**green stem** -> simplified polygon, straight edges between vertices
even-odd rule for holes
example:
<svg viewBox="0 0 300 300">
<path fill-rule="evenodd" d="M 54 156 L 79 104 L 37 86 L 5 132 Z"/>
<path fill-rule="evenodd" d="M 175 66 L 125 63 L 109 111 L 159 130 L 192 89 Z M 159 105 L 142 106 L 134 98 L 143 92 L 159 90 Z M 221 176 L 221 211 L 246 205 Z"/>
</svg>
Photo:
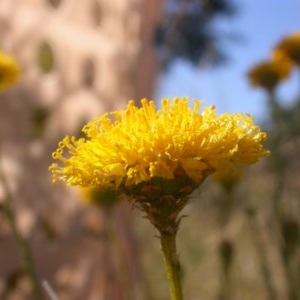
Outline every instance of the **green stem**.
<svg viewBox="0 0 300 300">
<path fill-rule="evenodd" d="M 270 271 L 266 255 L 267 251 L 265 246 L 262 240 L 260 235 L 260 231 L 261 231 L 255 219 L 256 211 L 253 209 L 249 208 L 246 212 L 248 219 L 252 236 L 254 244 L 256 248 L 258 256 L 260 267 L 264 281 L 267 293 L 267 299 L 271 300 L 275 300 L 278 299 L 277 295 L 271 276 L 271 271 Z"/>
<path fill-rule="evenodd" d="M 160 232 L 161 249 L 163 254 L 169 286 L 171 300 L 183 300 L 182 288 L 181 283 L 180 265 L 176 249 L 176 233 L 170 233 Z"/>
<path fill-rule="evenodd" d="M 33 261 L 29 245 L 26 239 L 22 237 L 22 236 L 17 227 L 13 210 L 11 206 L 12 198 L 5 178 L 0 169 L 0 181 L 2 182 L 5 194 L 4 199 L 3 205 L 4 211 L 10 226 L 12 230 L 13 236 L 18 246 L 20 253 L 22 262 L 26 273 L 30 279 L 32 284 L 33 294 L 34 299 L 38 300 L 42 300 L 43 298 L 36 273 L 34 267 Z"/>
<path fill-rule="evenodd" d="M 116 218 L 113 214 L 113 206 L 108 208 L 104 209 L 104 214 L 106 219 L 107 229 L 106 227 L 107 233 L 108 243 L 107 247 L 109 252 L 108 255 L 117 257 L 117 261 L 120 268 L 120 277 L 122 289 L 126 299 L 132 299 L 132 290 L 130 280 L 129 271 L 126 265 L 126 262 L 124 256 L 122 253 L 120 241 L 117 230 Z"/>
<path fill-rule="evenodd" d="M 273 149 L 273 158 L 275 170 L 277 177 L 276 187 L 273 196 L 273 206 L 274 216 L 277 223 L 279 227 L 279 231 L 280 239 L 284 241 L 284 226 L 285 218 L 283 214 L 280 206 L 285 186 L 285 182 L 287 166 L 286 157 L 282 154 L 280 150 L 280 146 L 284 143 L 285 133 L 285 122 L 282 108 L 277 101 L 275 93 L 269 93 L 269 100 L 271 111 L 272 118 L 278 132 L 278 134 L 274 142 Z M 287 246 L 285 242 L 280 242 L 278 246 L 286 276 L 287 286 L 288 292 L 288 296 L 290 300 L 298 299 L 297 291 L 298 287 L 297 283 L 294 284 L 295 280 L 293 280 L 294 276 L 293 271 L 291 267 L 291 255 L 286 248 Z"/>
</svg>

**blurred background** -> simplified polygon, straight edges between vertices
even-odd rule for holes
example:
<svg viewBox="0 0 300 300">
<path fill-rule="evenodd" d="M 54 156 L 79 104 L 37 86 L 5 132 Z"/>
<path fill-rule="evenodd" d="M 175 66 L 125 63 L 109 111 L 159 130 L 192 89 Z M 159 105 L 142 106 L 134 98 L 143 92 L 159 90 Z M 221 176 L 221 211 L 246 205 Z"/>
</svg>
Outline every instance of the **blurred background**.
<svg viewBox="0 0 300 300">
<path fill-rule="evenodd" d="M 4 212 L 5 190 L 9 190 L 18 230 L 29 243 L 38 279 L 48 282 L 61 300 L 101 299 L 108 300 L 141 300 L 168 299 L 168 290 L 156 232 L 142 215 L 126 203 L 87 205 L 89 201 L 76 189 L 52 184 L 48 168 L 52 161 L 51 155 L 65 134 L 79 136 L 83 124 L 107 111 L 125 109 L 128 99 L 134 99 L 138 105 L 141 98 L 152 98 L 159 104 L 161 98 L 181 96 L 205 100 L 204 105 L 215 104 L 218 112 L 249 112 L 270 136 L 266 145 L 271 151 L 271 157 L 252 167 L 237 174 L 209 178 L 193 195 L 190 203 L 183 213 L 189 217 L 183 219 L 178 238 L 178 246 L 183 272 L 184 293 L 189 300 L 210 299 L 246 299 L 293 300 L 300 299 L 300 172 L 299 165 L 300 143 L 300 89 L 299 56 L 292 60 L 288 76 L 264 67 L 256 72 L 264 62 L 271 60 L 275 48 L 288 36 L 300 31 L 300 2 L 296 0 L 259 1 L 221 0 L 84 0 L 0 0 L 0 51 L 14 55 L 21 65 L 22 73 L 20 83 L 0 95 L 0 170 L 6 180 L 0 183 L 0 299 L 15 300 L 32 299 L 30 284 L 22 266 L 19 250 Z M 300 53 L 299 37 L 292 46 Z M 45 300 L 50 296 L 43 292 Z"/>
</svg>

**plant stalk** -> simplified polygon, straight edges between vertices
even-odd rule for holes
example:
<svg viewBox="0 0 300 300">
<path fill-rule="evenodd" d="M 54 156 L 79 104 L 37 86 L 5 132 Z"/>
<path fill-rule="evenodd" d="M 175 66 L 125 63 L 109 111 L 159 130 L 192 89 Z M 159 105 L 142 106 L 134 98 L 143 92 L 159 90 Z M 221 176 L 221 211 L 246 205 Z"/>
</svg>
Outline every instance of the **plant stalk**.
<svg viewBox="0 0 300 300">
<path fill-rule="evenodd" d="M 160 234 L 161 248 L 163 255 L 166 269 L 167 277 L 171 299 L 172 300 L 183 300 L 180 269 L 180 265 L 176 249 L 176 233 L 167 233 L 161 231 Z"/>
<path fill-rule="evenodd" d="M 34 266 L 32 257 L 29 245 L 26 239 L 22 237 L 22 236 L 17 227 L 13 210 L 11 206 L 12 198 L 5 178 L 0 169 L 0 182 L 2 182 L 4 190 L 4 197 L 3 208 L 7 219 L 12 231 L 12 233 L 19 250 L 22 262 L 24 268 L 26 273 L 30 280 L 32 285 L 32 289 L 33 299 L 38 300 L 43 300 L 44 298 L 42 294 L 36 272 Z"/>
</svg>

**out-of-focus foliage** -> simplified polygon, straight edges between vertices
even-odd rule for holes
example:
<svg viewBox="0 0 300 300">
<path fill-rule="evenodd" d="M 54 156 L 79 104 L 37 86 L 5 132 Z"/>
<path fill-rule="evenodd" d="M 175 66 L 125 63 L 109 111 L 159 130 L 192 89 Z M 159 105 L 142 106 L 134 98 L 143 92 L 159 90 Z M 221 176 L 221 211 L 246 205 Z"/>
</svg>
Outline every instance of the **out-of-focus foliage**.
<svg viewBox="0 0 300 300">
<path fill-rule="evenodd" d="M 183 58 L 195 64 L 203 64 L 218 65 L 225 62 L 228 58 L 227 54 L 221 46 L 221 42 L 227 37 L 228 39 L 230 35 L 225 35 L 218 32 L 214 26 L 218 17 L 233 17 L 238 10 L 231 0 L 167 0 L 164 15 L 161 22 L 156 31 L 156 43 L 163 57 L 162 59 L 166 65 L 176 58 Z"/>
<path fill-rule="evenodd" d="M 42 73 L 49 73 L 52 71 L 53 71 L 55 63 L 55 59 L 52 47 L 51 46 L 48 42 L 43 42 L 39 47 L 37 55 L 37 59 L 38 65 Z"/>
<path fill-rule="evenodd" d="M 299 138 L 300 134 L 299 127 L 300 103 L 299 94 L 294 97 L 293 102 L 289 105 L 284 105 L 283 100 L 278 92 L 277 86 L 281 85 L 288 77 L 288 73 L 299 72 L 299 62 L 300 34 L 297 32 L 286 36 L 275 46 L 271 55 L 271 62 L 278 61 L 276 65 L 268 63 L 258 65 L 251 69 L 248 74 L 248 78 L 252 85 L 263 89 L 266 93 L 266 99 L 268 103 L 268 109 L 269 117 L 268 124 L 269 138 L 267 143 L 272 154 L 269 161 L 268 171 L 272 178 L 271 182 L 274 184 L 273 190 L 270 194 L 270 201 L 272 216 L 272 222 L 277 225 L 277 230 L 268 229 L 268 234 L 275 237 L 276 244 L 276 248 L 281 266 L 285 273 L 285 277 L 287 294 L 287 299 L 291 300 L 300 298 L 299 279 L 300 279 L 299 266 L 299 260 L 300 256 L 299 239 L 300 226 L 298 217 L 300 208 L 299 203 L 299 164 L 298 160 L 299 152 Z M 268 299 L 281 299 L 276 286 L 271 277 L 271 266 L 266 263 L 266 259 L 262 256 L 260 260 L 265 283 L 269 295 Z M 266 246 L 259 242 L 259 252 L 263 252 Z"/>
</svg>

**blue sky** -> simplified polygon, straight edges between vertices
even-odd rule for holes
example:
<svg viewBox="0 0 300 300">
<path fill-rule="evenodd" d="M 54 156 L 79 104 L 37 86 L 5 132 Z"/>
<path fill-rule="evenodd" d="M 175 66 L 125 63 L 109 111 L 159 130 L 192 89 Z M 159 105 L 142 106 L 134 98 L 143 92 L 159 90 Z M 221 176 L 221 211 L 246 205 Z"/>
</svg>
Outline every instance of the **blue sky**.
<svg viewBox="0 0 300 300">
<path fill-rule="evenodd" d="M 155 99 L 160 99 L 165 97 L 186 96 L 198 99 L 205 99 L 205 105 L 215 104 L 219 113 L 228 112 L 246 112 L 251 114 L 259 121 L 263 119 L 266 114 L 266 107 L 265 94 L 261 90 L 252 88 L 249 84 L 245 75 L 247 71 L 255 64 L 270 57 L 271 50 L 284 35 L 288 34 L 300 29 L 300 0 L 254 0 L 248 1 L 236 0 L 235 3 L 239 6 L 239 11 L 238 15 L 230 20 L 220 20 L 216 27 L 219 29 L 239 34 L 244 38 L 243 42 L 228 42 L 226 45 L 231 58 L 231 62 L 225 66 L 215 69 L 197 69 L 190 64 L 183 61 L 176 61 L 172 66 L 167 73 L 160 76 L 158 83 Z M 284 104 L 288 105 L 291 101 L 300 91 L 300 74 L 294 72 L 291 79 L 284 83 L 279 90 L 281 100 Z"/>
</svg>

